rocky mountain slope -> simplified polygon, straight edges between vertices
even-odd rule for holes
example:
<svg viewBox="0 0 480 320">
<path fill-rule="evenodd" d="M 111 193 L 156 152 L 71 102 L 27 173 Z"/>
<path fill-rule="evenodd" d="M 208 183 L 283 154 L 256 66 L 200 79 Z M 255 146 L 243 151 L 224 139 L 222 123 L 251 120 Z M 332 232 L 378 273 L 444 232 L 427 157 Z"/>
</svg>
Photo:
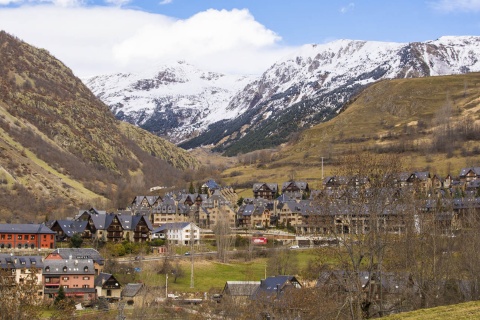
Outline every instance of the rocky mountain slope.
<svg viewBox="0 0 480 320">
<path fill-rule="evenodd" d="M 117 118 L 138 126 L 155 134 L 166 137 L 172 142 L 179 142 L 206 130 L 209 124 L 222 120 L 234 118 L 238 116 L 237 110 L 227 109 L 232 96 L 252 81 L 253 77 L 227 75 L 213 72 L 203 71 L 183 61 L 179 61 L 174 65 L 153 67 L 146 71 L 135 74 L 118 74 L 99 76 L 84 80 L 86 84 L 94 94 L 108 104 Z"/>
<path fill-rule="evenodd" d="M 0 179 L 2 183 L 0 198 L 0 220 L 35 220 L 38 216 L 66 210 L 70 207 L 76 210 L 80 204 L 102 203 L 105 208 L 111 206 L 115 208 L 126 204 L 134 193 L 155 185 L 172 185 L 179 181 L 183 169 L 196 167 L 199 163 L 185 151 L 168 142 L 141 129 L 121 122 L 115 119 L 107 106 L 100 101 L 67 67 L 44 50 L 36 48 L 2 31 L 0 37 Z"/>
<path fill-rule="evenodd" d="M 86 82 L 95 94 L 108 104 L 118 117 L 162 135 L 167 135 L 175 142 L 186 140 L 180 146 L 190 148 L 202 145 L 215 145 L 217 151 L 222 151 L 229 155 L 275 146 L 287 141 L 292 134 L 335 116 L 346 102 L 371 83 L 385 78 L 408 78 L 466 73 L 480 70 L 480 37 L 443 37 L 437 40 L 420 43 L 391 43 L 367 41 L 340 40 L 325 44 L 304 46 L 297 52 L 276 63 L 259 77 L 248 83 L 249 77 L 235 83 L 239 86 L 223 86 L 227 93 L 220 100 L 188 88 L 189 79 L 208 72 L 193 71 L 184 67 L 177 71 L 177 67 L 165 67 L 153 72 L 151 76 L 133 77 L 129 75 L 104 76 L 90 79 Z M 188 103 L 181 105 L 186 96 L 190 97 Z M 129 82 L 123 81 L 121 77 L 135 79 Z"/>
</svg>

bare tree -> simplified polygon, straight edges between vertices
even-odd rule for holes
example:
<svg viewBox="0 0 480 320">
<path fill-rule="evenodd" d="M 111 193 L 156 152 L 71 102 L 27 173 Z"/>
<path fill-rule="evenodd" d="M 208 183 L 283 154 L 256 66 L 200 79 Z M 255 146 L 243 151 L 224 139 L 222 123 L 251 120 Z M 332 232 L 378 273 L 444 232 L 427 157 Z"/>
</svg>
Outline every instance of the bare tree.
<svg viewBox="0 0 480 320">
<path fill-rule="evenodd" d="M 228 253 L 234 241 L 231 231 L 228 216 L 227 211 L 221 208 L 220 208 L 218 215 L 216 223 L 213 229 L 215 235 L 217 250 L 217 257 L 220 261 L 224 263 L 228 262 Z"/>
</svg>

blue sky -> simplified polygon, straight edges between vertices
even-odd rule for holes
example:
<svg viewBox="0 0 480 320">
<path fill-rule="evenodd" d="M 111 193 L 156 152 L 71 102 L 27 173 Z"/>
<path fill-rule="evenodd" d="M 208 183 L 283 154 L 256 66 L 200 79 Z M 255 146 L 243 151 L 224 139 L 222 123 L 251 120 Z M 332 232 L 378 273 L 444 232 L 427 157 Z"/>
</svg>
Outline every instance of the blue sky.
<svg viewBox="0 0 480 320">
<path fill-rule="evenodd" d="M 480 0 L 297 0 L 293 1 L 281 0 L 87 0 L 0 0 L 0 28 L 34 45 L 48 50 L 82 77 L 113 72 L 138 70 L 179 60 L 183 60 L 214 71 L 241 73 L 260 73 L 278 59 L 303 45 L 313 43 L 324 43 L 338 39 L 407 42 L 434 40 L 445 35 L 480 35 Z"/>
</svg>

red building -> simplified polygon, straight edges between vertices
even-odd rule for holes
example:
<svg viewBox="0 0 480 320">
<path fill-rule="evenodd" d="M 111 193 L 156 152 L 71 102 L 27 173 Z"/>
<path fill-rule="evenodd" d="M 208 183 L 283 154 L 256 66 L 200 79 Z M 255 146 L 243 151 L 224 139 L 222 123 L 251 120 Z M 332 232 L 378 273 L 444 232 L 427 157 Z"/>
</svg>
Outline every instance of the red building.
<svg viewBox="0 0 480 320">
<path fill-rule="evenodd" d="M 55 249 L 55 233 L 43 224 L 0 224 L 0 249 Z"/>
</svg>

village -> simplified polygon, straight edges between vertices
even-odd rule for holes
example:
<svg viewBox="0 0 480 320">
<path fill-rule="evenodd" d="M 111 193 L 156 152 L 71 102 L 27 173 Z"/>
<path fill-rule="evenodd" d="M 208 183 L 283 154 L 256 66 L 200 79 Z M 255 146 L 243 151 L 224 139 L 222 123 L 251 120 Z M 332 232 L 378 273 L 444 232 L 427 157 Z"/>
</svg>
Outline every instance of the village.
<svg viewBox="0 0 480 320">
<path fill-rule="evenodd" d="M 255 183 L 252 187 L 252 198 L 240 198 L 232 187 L 223 187 L 212 180 L 204 182 L 197 192 L 178 191 L 159 195 L 136 196 L 129 207 L 112 213 L 92 208 L 79 211 L 77 215 L 69 219 L 48 221 L 41 224 L 0 224 L 0 268 L 17 283 L 24 283 L 28 277 L 34 277 L 36 284 L 36 298 L 42 302 L 53 302 L 60 292 L 82 306 L 91 306 L 101 301 L 112 303 L 123 301 L 131 305 L 138 304 L 146 283 L 120 283 L 114 274 L 104 272 L 105 260 L 97 249 L 107 243 L 156 243 L 139 256 L 130 256 L 126 260 L 138 260 L 147 257 L 167 257 L 173 248 L 184 247 L 185 258 L 203 242 L 213 242 L 220 251 L 217 235 L 222 229 L 226 236 L 245 238 L 248 245 L 261 246 L 273 241 L 280 248 L 298 249 L 329 245 L 349 245 L 346 236 L 366 234 L 376 227 L 377 232 L 400 235 L 409 232 L 409 218 L 413 216 L 413 232 L 421 233 L 426 224 L 417 223 L 421 215 L 427 215 L 439 234 L 454 238 L 459 230 L 466 227 L 469 214 L 479 209 L 480 167 L 462 168 L 457 177 L 432 175 L 428 172 L 399 173 L 385 188 L 392 195 L 384 209 L 378 212 L 372 210 L 372 183 L 368 178 L 335 176 L 323 178 L 322 189 L 312 191 L 306 181 L 291 181 L 278 185 L 274 183 Z M 287 292 L 288 288 L 301 288 L 304 284 L 294 275 L 276 275 L 253 281 L 226 280 L 223 290 L 213 295 L 218 302 L 226 296 L 247 300 L 279 298 L 279 292 Z M 374 273 L 356 274 L 363 286 L 378 291 L 378 282 L 382 281 L 385 297 L 410 283 L 408 277 L 394 273 L 385 273 L 382 280 Z M 345 277 L 345 270 L 320 273 L 315 285 L 331 287 L 334 279 Z M 79 248 L 70 247 L 74 238 L 80 238 L 83 245 Z M 163 299 L 177 299 L 176 294 L 169 295 L 166 287 Z M 370 201 L 360 204 L 360 194 L 368 195 Z M 400 195 L 408 195 L 408 201 L 399 202 Z M 149 297 L 150 303 L 160 296 Z M 227 253 L 234 249 L 229 247 Z"/>
</svg>

